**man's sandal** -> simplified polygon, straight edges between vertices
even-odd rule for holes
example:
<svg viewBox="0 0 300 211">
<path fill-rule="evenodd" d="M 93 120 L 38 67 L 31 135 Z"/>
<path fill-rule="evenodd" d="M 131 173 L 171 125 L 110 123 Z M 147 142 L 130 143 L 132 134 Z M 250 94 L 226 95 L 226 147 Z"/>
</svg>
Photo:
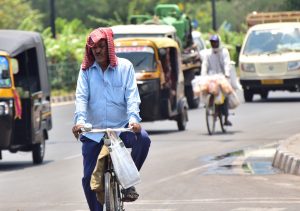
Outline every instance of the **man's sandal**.
<svg viewBox="0 0 300 211">
<path fill-rule="evenodd" d="M 138 199 L 139 195 L 136 191 L 135 187 L 131 186 L 133 187 L 126 188 L 128 189 L 123 189 L 122 192 L 124 195 L 123 199 L 121 200 L 124 202 L 132 202 Z"/>
</svg>

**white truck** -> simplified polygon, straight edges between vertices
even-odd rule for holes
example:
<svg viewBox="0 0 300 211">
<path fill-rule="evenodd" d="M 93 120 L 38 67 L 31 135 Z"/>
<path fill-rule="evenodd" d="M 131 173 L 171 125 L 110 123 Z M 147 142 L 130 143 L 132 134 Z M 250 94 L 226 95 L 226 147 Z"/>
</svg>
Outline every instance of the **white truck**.
<svg viewBox="0 0 300 211">
<path fill-rule="evenodd" d="M 293 92 L 300 91 L 300 21 L 300 12 L 277 12 L 275 13 L 254 13 L 248 16 L 247 21 L 249 28 L 244 40 L 239 57 L 240 81 L 243 88 L 244 96 L 246 102 L 252 102 L 254 94 L 259 94 L 262 99 L 267 99 L 269 91 L 284 90 Z"/>
</svg>

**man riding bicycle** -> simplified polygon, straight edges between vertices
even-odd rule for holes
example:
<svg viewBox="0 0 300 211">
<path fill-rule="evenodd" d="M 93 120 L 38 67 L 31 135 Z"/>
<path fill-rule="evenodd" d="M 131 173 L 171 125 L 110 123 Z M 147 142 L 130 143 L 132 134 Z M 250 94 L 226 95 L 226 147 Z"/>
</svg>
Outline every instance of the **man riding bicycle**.
<svg viewBox="0 0 300 211">
<path fill-rule="evenodd" d="M 216 34 L 211 36 L 209 40 L 212 48 L 206 51 L 204 56 L 203 57 L 202 65 L 201 70 L 201 75 L 206 75 L 221 74 L 225 76 L 229 81 L 230 77 L 230 71 L 231 67 L 230 60 L 230 55 L 228 49 L 223 47 L 220 47 L 220 37 Z M 228 99 L 225 97 L 223 108 L 222 110 L 225 117 L 225 121 L 223 125 L 232 126 L 232 124 L 228 119 L 229 112 L 228 109 Z"/>
<path fill-rule="evenodd" d="M 97 200 L 95 192 L 91 190 L 90 184 L 91 176 L 96 164 L 97 158 L 103 145 L 103 134 L 99 133 L 89 133 L 81 135 L 81 129 L 85 123 L 90 123 L 97 128 L 108 128 L 131 127 L 135 133 L 127 132 L 123 132 L 119 135 L 126 147 L 132 148 L 131 155 L 135 163 L 138 170 L 140 170 L 147 156 L 151 142 L 147 133 L 139 123 L 141 119 L 139 115 L 139 109 L 140 99 L 133 66 L 128 60 L 117 57 L 114 50 L 113 33 L 110 28 L 97 28 L 91 32 L 86 41 L 85 53 L 78 78 L 76 92 L 76 109 L 74 119 L 75 125 L 72 129 L 74 136 L 82 141 L 82 148 L 84 175 L 82 179 L 82 183 L 84 191 L 90 210 L 95 211 L 103 210 L 102 206 Z M 124 191 L 124 201 L 135 201 L 139 196 L 133 186 Z"/>
</svg>

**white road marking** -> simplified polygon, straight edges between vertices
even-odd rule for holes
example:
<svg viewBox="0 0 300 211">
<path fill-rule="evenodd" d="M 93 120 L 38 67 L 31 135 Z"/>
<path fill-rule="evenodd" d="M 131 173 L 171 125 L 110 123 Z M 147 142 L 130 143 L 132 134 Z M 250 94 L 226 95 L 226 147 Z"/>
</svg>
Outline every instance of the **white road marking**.
<svg viewBox="0 0 300 211">
<path fill-rule="evenodd" d="M 207 168 L 211 166 L 216 165 L 217 162 L 212 162 L 214 163 L 211 163 L 204 165 L 194 168 L 190 169 L 191 170 L 186 170 L 181 172 L 168 177 L 162 178 L 164 179 L 156 180 L 158 181 L 154 182 L 154 184 L 165 183 L 163 182 L 169 181 L 175 178 L 182 177 L 180 176 L 185 176 L 194 172 L 201 170 L 205 168 Z"/>
<path fill-rule="evenodd" d="M 287 209 L 285 208 L 267 208 L 258 207 L 254 208 L 241 208 L 233 209 L 230 211 L 282 211 Z"/>
<path fill-rule="evenodd" d="M 68 160 L 80 157 L 83 155 L 81 154 L 78 154 L 70 156 L 64 158 L 63 160 Z"/>
<path fill-rule="evenodd" d="M 264 198 L 261 197 L 257 198 L 220 198 L 200 199 L 196 199 L 176 200 L 139 200 L 132 204 L 130 204 L 130 206 L 139 205 L 174 205 L 203 204 L 207 204 L 211 203 L 216 204 L 214 203 L 233 204 L 300 204 L 300 198 Z"/>
<path fill-rule="evenodd" d="M 176 209 L 148 209 L 142 208 L 144 209 L 133 209 L 131 210 L 140 211 L 138 210 L 145 211 L 176 211 Z"/>
</svg>

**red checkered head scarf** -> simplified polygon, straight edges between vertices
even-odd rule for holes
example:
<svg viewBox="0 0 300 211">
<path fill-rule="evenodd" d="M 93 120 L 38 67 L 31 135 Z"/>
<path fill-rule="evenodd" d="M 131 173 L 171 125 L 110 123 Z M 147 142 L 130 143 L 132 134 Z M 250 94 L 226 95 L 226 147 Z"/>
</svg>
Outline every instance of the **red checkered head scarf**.
<svg viewBox="0 0 300 211">
<path fill-rule="evenodd" d="M 113 39 L 113 32 L 111 28 L 97 28 L 91 32 L 87 38 L 86 45 L 85 53 L 82 64 L 81 66 L 83 70 L 85 70 L 92 66 L 95 60 L 94 56 L 91 49 L 93 47 L 102 39 L 104 39 L 107 41 L 108 47 L 110 65 L 114 68 L 117 64 L 117 58 L 115 53 L 115 49 Z"/>
</svg>

